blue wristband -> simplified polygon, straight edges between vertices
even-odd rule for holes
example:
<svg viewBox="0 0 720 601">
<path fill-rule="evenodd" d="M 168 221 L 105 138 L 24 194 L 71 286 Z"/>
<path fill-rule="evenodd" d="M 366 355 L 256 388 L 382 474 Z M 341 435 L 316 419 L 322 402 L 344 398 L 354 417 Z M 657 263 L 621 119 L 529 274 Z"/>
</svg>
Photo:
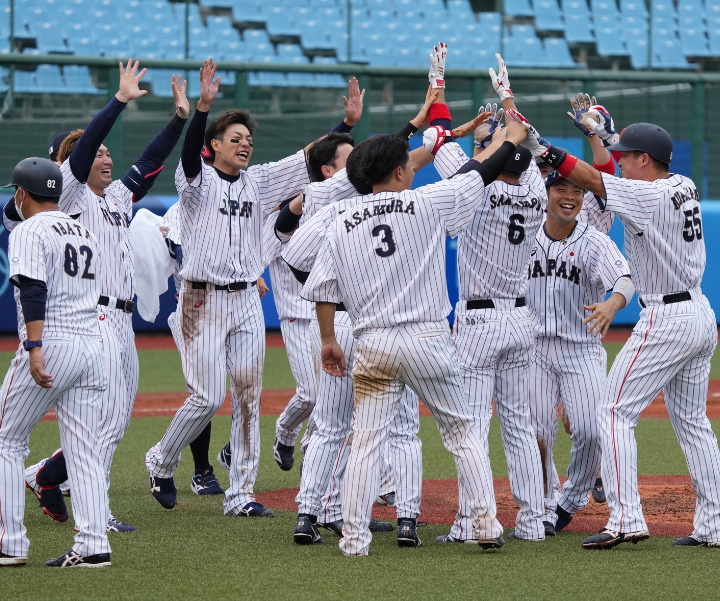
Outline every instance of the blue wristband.
<svg viewBox="0 0 720 601">
<path fill-rule="evenodd" d="M 353 126 L 346 124 L 344 120 L 343 120 L 328 133 L 348 133 L 352 130 Z"/>
</svg>

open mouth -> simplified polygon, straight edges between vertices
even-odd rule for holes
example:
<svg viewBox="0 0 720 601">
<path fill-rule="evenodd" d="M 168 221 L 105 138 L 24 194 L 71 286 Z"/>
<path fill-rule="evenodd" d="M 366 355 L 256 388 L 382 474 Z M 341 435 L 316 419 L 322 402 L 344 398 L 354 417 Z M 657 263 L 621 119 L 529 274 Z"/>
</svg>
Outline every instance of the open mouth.
<svg viewBox="0 0 720 601">
<path fill-rule="evenodd" d="M 565 211 L 570 212 L 571 212 L 576 209 L 576 205 L 569 203 L 561 203 L 560 202 L 559 207 Z"/>
<path fill-rule="evenodd" d="M 236 153 L 236 156 L 240 158 L 245 161 L 247 161 L 249 158 L 249 153 L 245 151 L 241 151 L 241 152 Z"/>
</svg>

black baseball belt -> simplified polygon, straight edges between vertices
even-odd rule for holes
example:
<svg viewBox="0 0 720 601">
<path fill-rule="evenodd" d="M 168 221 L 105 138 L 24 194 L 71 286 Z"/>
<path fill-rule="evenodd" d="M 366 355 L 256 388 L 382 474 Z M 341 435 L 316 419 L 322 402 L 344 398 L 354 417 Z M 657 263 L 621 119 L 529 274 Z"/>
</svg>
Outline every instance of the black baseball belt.
<svg viewBox="0 0 720 601">
<path fill-rule="evenodd" d="M 100 295 L 97 305 L 106 306 L 120 310 L 126 313 L 133 313 L 136 307 L 135 302 L 130 299 L 125 300 L 112 298 L 112 302 L 110 297 L 104 295 Z"/>
<path fill-rule="evenodd" d="M 495 302 L 491 299 L 476 299 L 472 300 L 468 300 L 465 307 L 469 310 L 480 309 L 495 309 Z M 515 307 L 517 308 L 526 306 L 526 301 L 525 297 L 519 297 L 515 299 Z"/>
<path fill-rule="evenodd" d="M 662 299 L 663 304 L 670 304 L 682 302 L 686 301 L 690 301 L 692 297 L 689 291 L 685 291 L 683 292 L 675 293 L 663 296 Z M 641 297 L 638 302 L 642 308 L 646 308 L 646 305 L 643 301 Z"/>
<path fill-rule="evenodd" d="M 230 283 L 226 285 L 217 285 L 212 283 L 191 281 L 190 282 L 192 289 L 204 290 L 210 288 L 219 291 L 223 291 L 234 292 L 247 289 L 256 286 L 257 281 L 247 282 L 246 281 Z"/>
<path fill-rule="evenodd" d="M 336 306 L 336 311 L 339 312 L 345 312 L 347 311 L 345 306 L 344 303 L 337 303 Z"/>
</svg>

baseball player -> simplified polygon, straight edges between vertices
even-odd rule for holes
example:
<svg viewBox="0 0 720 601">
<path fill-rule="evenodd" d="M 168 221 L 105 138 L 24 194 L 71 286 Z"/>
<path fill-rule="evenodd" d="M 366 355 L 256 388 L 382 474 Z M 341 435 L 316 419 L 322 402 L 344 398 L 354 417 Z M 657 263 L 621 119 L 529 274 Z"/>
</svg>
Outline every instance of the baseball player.
<svg viewBox="0 0 720 601">
<path fill-rule="evenodd" d="M 102 143 L 117 118 L 129 101 L 148 93 L 138 87 L 146 69 L 138 72 L 139 64 L 130 60 L 126 66 L 120 65 L 120 90 L 88 125 L 85 131 L 75 131 L 62 142 L 58 155 L 64 180 L 63 193 L 59 202 L 60 209 L 72 216 L 96 235 L 107 259 L 107 268 L 104 272 L 98 301 L 99 319 L 108 374 L 108 386 L 103 398 L 98 436 L 98 450 L 104 466 L 108 486 L 113 455 L 129 423 L 138 383 L 138 364 L 132 325 L 134 286 L 133 250 L 129 235 L 129 225 L 132 214 L 132 204 L 144 197 L 163 168 L 163 163 L 179 139 L 189 112 L 186 90 L 187 85 L 180 76 L 173 75 L 171 83 L 176 110 L 170 122 L 148 145 L 122 179 L 112 181 L 113 162 L 108 149 Z M 37 487 L 55 486 L 67 479 L 63 452 L 28 469 L 27 484 L 37 493 Z M 134 527 L 111 516 L 107 529 L 116 532 L 135 531 Z"/>
<path fill-rule="evenodd" d="M 360 144 L 348 161 L 349 177 L 361 191 L 372 185 L 372 193 L 356 199 L 357 204 L 340 215 L 327 230 L 325 242 L 302 293 L 316 302 L 321 335 L 323 371 L 331 375 L 345 376 L 347 366 L 342 348 L 335 337 L 334 318 L 336 303 L 344 302 L 351 320 L 357 344 L 352 372 L 355 385 L 355 417 L 352 446 L 341 492 L 344 526 L 340 547 L 344 555 L 368 555 L 371 534 L 368 528 L 372 503 L 378 495 L 378 454 L 389 424 L 398 410 L 403 383 L 411 387 L 433 411 L 445 445 L 456 457 L 463 508 L 473 529 L 467 538 L 488 549 L 502 546 L 502 529 L 496 518 L 488 453 L 474 430 L 455 357 L 446 318 L 450 310 L 445 279 L 445 236 L 455 236 L 468 224 L 483 198 L 483 189 L 500 171 L 525 133 L 513 127 L 504 142 L 504 131 L 498 132 L 495 151 L 481 164 L 471 160 L 455 178 L 410 191 L 414 171 L 406 140 L 398 136 L 378 136 Z M 398 518 L 398 542 L 400 546 L 420 546 L 414 518 Z M 372 272 L 372 279 L 358 277 Z"/>
<path fill-rule="evenodd" d="M 107 385 L 96 306 L 101 287 L 103 267 L 101 245 L 89 230 L 58 209 L 58 201 L 63 190 L 61 170 L 48 159 L 28 158 L 15 165 L 10 186 L 15 186 L 14 209 L 22 221 L 11 232 L 9 241 L 10 279 L 14 286 L 18 317 L 18 335 L 22 342 L 5 377 L 0 394 L 0 473 L 3 481 L 0 492 L 0 566 L 17 566 L 27 564 L 29 542 L 23 522 L 25 500 L 23 463 L 29 453 L 28 444 L 31 429 L 50 408 L 55 408 L 72 490 L 76 532 L 73 548 L 58 557 L 47 561 L 46 565 L 56 567 L 103 567 L 111 565 L 110 548 L 106 531 L 109 513 L 106 480 L 98 450 L 97 436 L 102 392 Z"/>
<path fill-rule="evenodd" d="M 312 414 L 316 429 L 308 443 L 304 459 L 300 490 L 296 499 L 298 506 L 298 519 L 293 538 L 297 544 L 323 543 L 316 526 L 323 526 L 342 536 L 342 516 L 339 497 L 340 484 L 348 457 L 353 408 L 353 385 L 351 377 L 333 378 L 320 372 L 317 383 L 317 402 Z M 303 283 L 315 260 L 325 228 L 339 212 L 348 207 L 358 192 L 347 176 L 347 171 L 343 169 L 323 182 L 310 184 L 304 193 L 302 203 L 295 200 L 282 210 L 287 215 L 278 234 L 291 233 L 301 216 L 297 213 L 293 222 L 291 212 L 302 213 L 305 223 L 292 238 L 282 256 L 299 279 Z M 409 389 L 403 395 L 400 411 L 391 425 L 391 435 L 388 440 L 390 464 L 408 466 L 394 475 L 397 482 L 396 507 L 399 516 L 409 516 L 415 519 L 419 513 L 421 477 L 421 445 L 416 435 L 419 429 L 417 398 Z M 346 312 L 341 309 L 336 312 L 335 323 L 339 338 L 350 363 L 354 354 L 355 341 L 351 334 L 351 324 Z M 437 94 L 429 88 L 419 114 L 398 134 L 407 140 L 426 120 L 428 111 Z M 315 355 L 319 361 L 321 344 L 317 321 L 313 320 L 310 327 Z M 420 164 L 428 164 L 432 157 L 422 148 L 412 152 Z M 386 531 L 388 524 L 371 520 L 370 531 Z"/>
<path fill-rule="evenodd" d="M 622 152 L 619 162 L 622 178 L 599 172 L 563 150 L 538 141 L 537 131 L 518 113 L 511 116 L 527 126 L 530 138 L 526 142 L 534 155 L 543 156 L 563 176 L 604 200 L 604 210 L 615 213 L 625 225 L 625 244 L 633 280 L 640 298 L 642 312 L 631 337 L 616 358 L 608 377 L 608 390 L 597 411 L 602 447 L 602 470 L 610 515 L 606 528 L 582 542 L 585 549 L 606 549 L 624 542 L 636 543 L 649 537 L 640 503 L 637 474 L 637 449 L 634 434 L 639 415 L 660 390 L 664 391 L 666 405 L 686 460 L 697 496 L 693 533 L 675 541 L 675 545 L 686 547 L 720 546 L 720 451 L 706 413 L 710 361 L 718 340 L 715 315 L 700 288 L 706 258 L 698 193 L 692 180 L 669 171 L 673 147 L 671 136 L 661 127 L 648 123 L 630 124 L 608 150 Z"/>
<path fill-rule="evenodd" d="M 246 111 L 232 110 L 221 114 L 205 129 L 209 110 L 218 92 L 220 79 L 215 77 L 217 65 L 209 58 L 200 70 L 201 95 L 184 141 L 181 161 L 176 172 L 183 253 L 182 286 L 179 296 L 179 322 L 183 345 L 183 369 L 191 395 L 175 416 L 162 440 L 147 452 L 146 461 L 153 497 L 167 509 L 175 507 L 177 494 L 173 477 L 182 449 L 201 432 L 224 401 L 227 373 L 235 392 L 231 438 L 232 455 L 229 488 L 225 494 L 224 509 L 225 515 L 270 516 L 273 512 L 256 501 L 252 490 L 257 473 L 259 453 L 259 403 L 265 339 L 261 307 L 256 282 L 262 271 L 261 247 L 263 219 L 285 199 L 300 192 L 308 183 L 304 150 L 278 162 L 247 168 L 253 151 L 252 140 L 255 124 Z M 199 154 L 204 142 L 213 155 L 214 166 L 204 165 Z"/>
<path fill-rule="evenodd" d="M 543 488 L 541 462 L 535 435 L 531 423 L 529 401 L 529 373 L 534 353 L 535 332 L 532 314 L 526 305 L 527 267 L 536 234 L 542 223 L 547 199 L 543 182 L 529 152 L 521 148 L 514 153 L 497 179 L 484 188 L 485 200 L 458 239 L 458 259 L 460 299 L 456 307 L 455 342 L 466 391 L 477 423 L 478 435 L 487 442 L 493 399 L 499 417 L 513 495 L 520 508 L 511 538 L 539 541 L 552 532 L 551 524 L 543 524 Z M 443 177 L 450 177 L 467 158 L 458 144 L 450 143 L 440 147 L 435 156 L 435 166 Z M 515 106 L 505 64 L 497 54 L 500 73 L 490 70 L 493 83 L 506 111 Z M 471 516 L 458 514 L 450 534 L 436 538 L 440 543 L 462 540 L 469 529 L 467 523 Z"/>
<path fill-rule="evenodd" d="M 588 224 L 576 221 L 583 203 L 584 190 L 552 170 L 546 181 L 548 200 L 546 221 L 537 233 L 528 268 L 528 306 L 534 315 L 538 332 L 534 362 L 531 369 L 530 403 L 532 422 L 539 444 L 545 472 L 546 492 L 546 520 L 553 524 L 555 532 L 563 531 L 575 513 L 587 504 L 600 464 L 600 446 L 596 423 L 596 409 L 606 389 L 606 353 L 598 337 L 605 334 L 616 312 L 629 302 L 634 292 L 627 262 L 611 239 Z M 557 408 L 559 398 L 572 426 L 572 449 L 567 482 L 560 488 L 553 458 L 553 448 L 558 427 Z M 612 295 L 605 301 L 606 290 L 613 290 Z"/>
</svg>

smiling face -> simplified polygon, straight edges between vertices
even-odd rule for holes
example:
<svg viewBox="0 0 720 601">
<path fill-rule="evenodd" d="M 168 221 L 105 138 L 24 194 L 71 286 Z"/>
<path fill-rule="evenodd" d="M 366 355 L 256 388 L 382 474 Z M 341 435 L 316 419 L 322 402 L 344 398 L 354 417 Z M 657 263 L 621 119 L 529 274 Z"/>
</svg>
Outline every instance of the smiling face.
<svg viewBox="0 0 720 601">
<path fill-rule="evenodd" d="M 98 150 L 89 174 L 87 182 L 89 188 L 96 194 L 102 196 L 105 190 L 112 182 L 112 173 L 113 161 L 106 146 L 101 145 Z"/>
<path fill-rule="evenodd" d="M 642 179 L 643 172 L 643 168 L 650 162 L 650 158 L 648 154 L 636 151 L 627 151 L 622 153 L 621 157 L 618 162 L 620 168 L 621 176 L 626 179 Z"/>
<path fill-rule="evenodd" d="M 253 149 L 253 144 L 252 135 L 247 127 L 241 124 L 231 124 L 223 134 L 221 139 L 212 139 L 212 146 L 215 153 L 214 166 L 221 171 L 232 175 L 236 175 L 242 170 L 247 169 L 249 164 Z"/>
<path fill-rule="evenodd" d="M 574 223 L 579 212 L 582 207 L 584 193 L 584 189 L 563 178 L 557 181 L 547 188 L 548 200 L 547 210 L 548 220 L 552 219 L 561 225 L 566 225 Z"/>
</svg>

